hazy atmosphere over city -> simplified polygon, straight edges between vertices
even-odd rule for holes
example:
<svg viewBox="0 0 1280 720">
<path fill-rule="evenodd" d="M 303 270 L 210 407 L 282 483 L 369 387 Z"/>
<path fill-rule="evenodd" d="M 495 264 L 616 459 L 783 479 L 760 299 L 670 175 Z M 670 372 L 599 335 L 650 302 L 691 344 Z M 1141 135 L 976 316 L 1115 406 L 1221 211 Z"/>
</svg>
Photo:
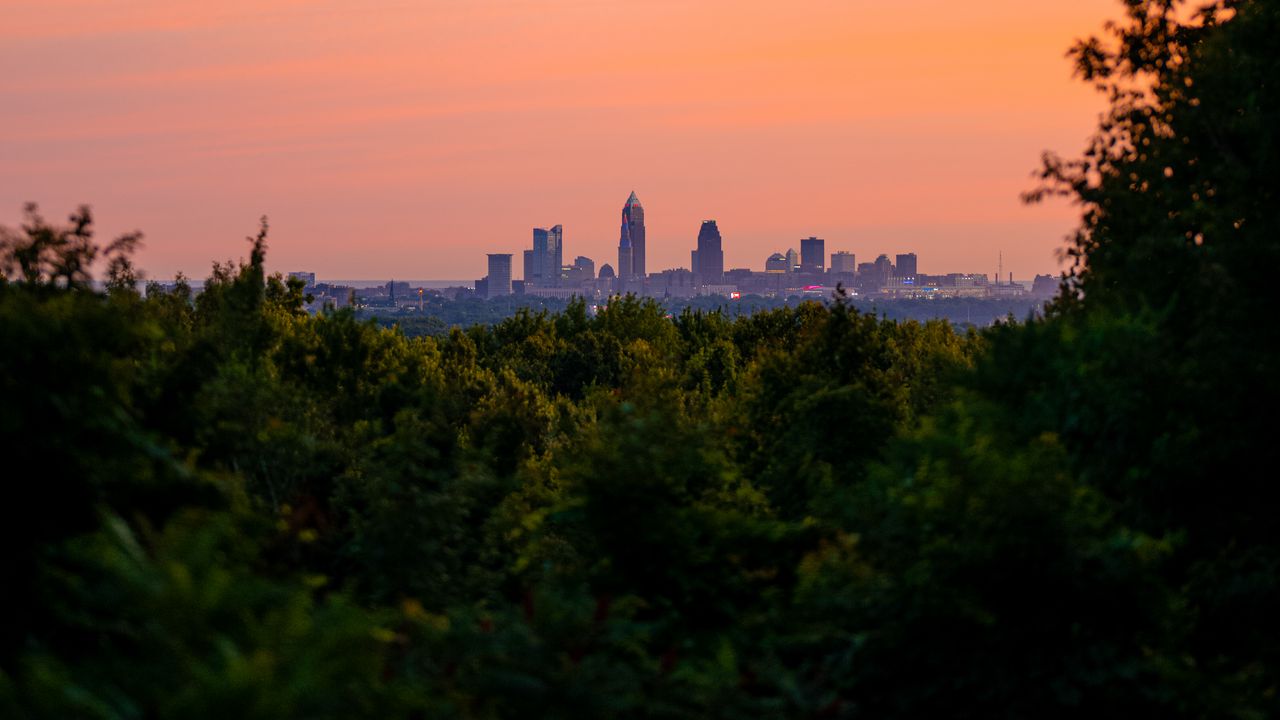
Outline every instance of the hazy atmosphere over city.
<svg viewBox="0 0 1280 720">
<path fill-rule="evenodd" d="M 650 272 L 685 265 L 702 219 L 715 218 L 724 234 L 725 267 L 761 268 L 767 256 L 813 234 L 869 260 L 879 253 L 918 252 L 923 272 L 995 272 L 997 251 L 1018 279 L 1059 271 L 1057 252 L 1076 214 L 1066 203 L 1026 207 L 1018 201 L 1043 150 L 1074 151 L 1087 137 L 1105 100 L 1073 78 L 1064 50 L 1115 10 L 1111 1 L 958 3 L 924 0 L 887 3 L 858 0 L 658 2 L 484 0 L 380 3 L 263 1 L 206 3 L 9 0 L 0 27 L 0 223 L 15 224 L 23 201 L 38 200 L 48 209 L 91 203 L 103 232 L 145 231 L 141 263 L 153 277 L 202 276 L 211 258 L 232 258 L 263 213 L 273 221 L 271 268 L 312 270 L 325 278 L 472 279 L 484 275 L 484 252 L 519 252 L 532 228 L 563 224 L 567 253 L 606 260 L 616 248 L 618 202 L 634 189 L 646 202 Z"/>
<path fill-rule="evenodd" d="M 31 720 L 947 720 L 1280 719 L 1280 444 L 1274 439 L 1280 386 L 1280 0 L 347 0 L 168 1 L 0 0 L 0 682 L 0 719 Z"/>
</svg>

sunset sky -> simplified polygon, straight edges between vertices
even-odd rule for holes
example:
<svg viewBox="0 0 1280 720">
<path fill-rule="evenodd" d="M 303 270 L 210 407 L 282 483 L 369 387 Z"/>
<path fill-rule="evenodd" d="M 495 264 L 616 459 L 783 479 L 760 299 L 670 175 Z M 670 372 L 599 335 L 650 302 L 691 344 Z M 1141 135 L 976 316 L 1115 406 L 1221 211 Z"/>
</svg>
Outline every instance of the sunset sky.
<svg viewBox="0 0 1280 720">
<path fill-rule="evenodd" d="M 532 226 L 565 225 L 565 262 L 579 254 L 615 264 L 620 207 L 633 189 L 646 207 L 650 271 L 688 264 L 701 219 L 715 218 L 724 237 L 725 266 L 761 269 L 767 256 L 814 234 L 868 262 L 880 253 L 918 252 L 920 272 L 995 272 L 998 251 L 1018 278 L 1059 270 L 1056 253 L 1077 214 L 1068 204 L 1027 207 L 1018 202 L 1043 149 L 1077 153 L 1094 126 L 1104 100 L 1072 78 L 1066 48 L 1121 12 L 1117 0 L 899 0 L 895 2 L 795 0 L 442 0 L 342 2 L 0 0 L 0 225 L 17 225 L 23 201 L 38 201 L 47 217 L 61 219 L 79 203 L 92 204 L 104 235 L 139 229 L 147 235 L 139 261 L 150 277 L 206 276 L 211 261 L 240 257 L 260 215 L 271 217 L 270 269 L 315 271 L 321 279 L 473 279 L 485 274 L 484 253 L 516 253 L 529 246 Z"/>
</svg>

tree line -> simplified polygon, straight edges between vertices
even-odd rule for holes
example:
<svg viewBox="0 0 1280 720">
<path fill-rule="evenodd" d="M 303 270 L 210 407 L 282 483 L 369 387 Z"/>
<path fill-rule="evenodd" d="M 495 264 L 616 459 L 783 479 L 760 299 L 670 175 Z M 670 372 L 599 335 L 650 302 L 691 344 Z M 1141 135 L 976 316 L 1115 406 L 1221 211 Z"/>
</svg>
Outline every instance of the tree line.
<svg viewBox="0 0 1280 720">
<path fill-rule="evenodd" d="M 455 327 L 497 323 L 524 309 L 554 313 L 565 311 L 571 299 L 543 298 L 512 295 L 492 299 L 432 297 L 422 303 L 422 307 L 410 306 L 396 310 L 381 308 L 363 308 L 358 311 L 357 318 L 373 318 L 385 328 L 397 327 L 408 337 L 424 335 L 446 336 Z M 1002 297 L 887 298 L 881 299 L 851 298 L 846 295 L 844 301 L 859 312 L 894 320 L 915 320 L 921 322 L 938 319 L 947 320 L 962 329 L 970 327 L 980 328 L 1011 319 L 1021 320 L 1042 311 L 1046 299 L 1026 296 Z M 722 296 L 706 296 L 690 298 L 664 298 L 657 300 L 670 316 L 686 311 L 722 314 L 730 319 L 763 311 L 794 307 L 806 302 L 828 302 L 825 298 L 746 296 L 733 300 Z"/>
<path fill-rule="evenodd" d="M 416 338 L 342 311 L 307 315 L 300 283 L 265 273 L 266 221 L 241 262 L 215 266 L 203 289 L 135 290 L 134 234 L 99 245 L 87 208 L 56 224 L 29 206 L 23 226 L 0 235 L 0 426 L 5 452 L 6 621 L 0 628 L 0 712 L 9 717 L 459 717 L 1265 717 L 1280 711 L 1280 544 L 1276 520 L 1277 303 L 1266 285 L 1280 254 L 1276 151 L 1279 5 L 1227 0 L 1196 10 L 1150 0 L 1130 2 L 1109 38 L 1084 40 L 1072 51 L 1082 78 L 1108 93 L 1112 106 L 1081 157 L 1046 156 L 1035 198 L 1066 194 L 1083 210 L 1060 295 L 1042 316 L 961 333 L 944 321 L 895 321 L 862 313 L 841 298 L 735 317 L 691 309 L 671 315 L 652 301 L 618 297 L 592 314 L 583 303 Z M 91 267 L 105 267 L 105 290 L 95 290 Z"/>
</svg>

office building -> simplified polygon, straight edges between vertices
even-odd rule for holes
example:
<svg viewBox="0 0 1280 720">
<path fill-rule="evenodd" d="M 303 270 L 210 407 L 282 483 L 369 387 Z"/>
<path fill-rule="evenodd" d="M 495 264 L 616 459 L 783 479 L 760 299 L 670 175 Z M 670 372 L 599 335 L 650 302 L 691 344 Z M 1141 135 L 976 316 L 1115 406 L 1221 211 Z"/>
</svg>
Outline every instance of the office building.
<svg viewBox="0 0 1280 720">
<path fill-rule="evenodd" d="M 823 272 L 825 265 L 825 242 L 822 238 L 811 237 L 800 240 L 800 261 L 801 271 L 818 273 Z"/>
<path fill-rule="evenodd" d="M 793 248 L 789 248 L 786 254 L 786 258 L 788 267 L 788 272 L 797 272 L 800 268 L 800 254 Z"/>
<path fill-rule="evenodd" d="M 526 284 L 534 286 L 544 286 L 547 273 L 549 249 L 549 234 L 547 230 L 542 228 L 533 228 L 532 253 L 533 260 L 532 269 L 532 276 L 526 276 Z"/>
<path fill-rule="evenodd" d="M 548 229 L 533 228 L 533 247 L 526 259 L 525 267 L 526 273 L 525 277 L 526 283 L 542 287 L 555 287 L 560 284 L 563 256 L 563 230 L 561 225 L 556 225 Z"/>
<path fill-rule="evenodd" d="M 673 297 L 686 298 L 693 297 L 696 293 L 696 287 L 692 271 L 681 268 L 662 271 L 654 274 L 650 279 L 650 290 L 655 297 Z"/>
<path fill-rule="evenodd" d="M 646 235 L 643 208 L 634 190 L 627 200 L 622 211 L 622 222 L 628 226 L 628 233 L 631 245 L 631 276 L 642 280 L 647 277 L 646 252 Z"/>
<path fill-rule="evenodd" d="M 888 285 L 890 279 L 894 274 L 894 267 L 892 263 L 885 254 L 880 254 L 874 262 L 874 276 L 876 287 L 884 287 Z"/>
<path fill-rule="evenodd" d="M 698 236 L 696 252 L 693 271 L 698 283 L 704 285 L 714 285 L 720 283 L 723 275 L 724 265 L 724 259 L 722 247 L 722 239 L 715 220 L 707 220 L 702 223 Z"/>
<path fill-rule="evenodd" d="M 917 274 L 917 257 L 915 253 L 897 254 L 896 261 L 895 273 L 898 277 L 905 278 L 914 278 Z"/>
<path fill-rule="evenodd" d="M 630 236 L 629 223 L 624 215 L 620 230 L 620 238 L 618 250 L 618 267 L 616 268 L 618 284 L 618 290 L 624 290 L 633 277 L 633 247 Z"/>
<path fill-rule="evenodd" d="M 856 259 L 854 254 L 846 251 L 839 251 L 831 254 L 831 264 L 830 269 L 833 274 L 842 274 L 853 275 L 856 271 Z"/>
<path fill-rule="evenodd" d="M 765 263 L 765 273 L 784 273 L 789 271 L 790 269 L 786 256 L 781 253 L 774 253 L 768 257 Z"/>
<path fill-rule="evenodd" d="M 563 263 L 563 227 L 557 223 L 547 231 L 547 257 L 543 272 L 544 284 L 550 287 L 556 287 L 560 285 Z"/>
<path fill-rule="evenodd" d="M 511 272 L 512 254 L 488 254 L 488 275 L 486 279 L 486 288 L 485 297 L 494 297 L 512 294 Z"/>
<path fill-rule="evenodd" d="M 584 256 L 578 256 L 569 271 L 569 277 L 574 284 L 579 285 L 583 282 L 595 279 L 595 264 L 593 260 Z"/>
<path fill-rule="evenodd" d="M 523 270 L 522 279 L 527 286 L 531 287 L 535 284 L 535 280 L 538 276 L 536 261 L 536 254 L 534 250 L 525 250 L 523 253 Z"/>
</svg>

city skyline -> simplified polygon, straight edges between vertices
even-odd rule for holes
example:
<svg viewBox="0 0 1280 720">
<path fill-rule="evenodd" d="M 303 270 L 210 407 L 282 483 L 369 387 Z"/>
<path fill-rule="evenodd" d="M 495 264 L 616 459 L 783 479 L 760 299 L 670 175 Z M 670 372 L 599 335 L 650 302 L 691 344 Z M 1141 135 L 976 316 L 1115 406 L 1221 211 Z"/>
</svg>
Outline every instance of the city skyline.
<svg viewBox="0 0 1280 720">
<path fill-rule="evenodd" d="M 1064 203 L 1027 208 L 1018 201 L 1042 150 L 1076 152 L 1088 135 L 1105 100 L 1073 80 L 1063 49 L 1120 11 L 1111 0 L 1089 0 L 1068 7 L 1001 0 L 966 9 L 921 0 L 885 6 L 813 1 L 784 6 L 763 2 L 652 3 L 638 14 L 630 4 L 551 2 L 527 7 L 504 2 L 430 5 L 262 2 L 183 8 L 148 0 L 115 9 L 79 0 L 17 1 L 0 32 L 0 90 L 9 101 L 0 108 L 0 157 L 9 171 L 0 181 L 0 224 L 19 224 L 23 202 L 35 200 L 52 219 L 88 202 L 104 235 L 141 229 L 146 235 L 138 263 L 153 277 L 206 276 L 212 261 L 240 257 L 260 214 L 272 220 L 272 268 L 311 267 L 322 276 L 472 278 L 484 274 L 484 254 L 521 246 L 531 226 L 553 220 L 564 225 L 576 253 L 613 263 L 618 240 L 617 188 L 633 188 L 659 214 L 646 219 L 645 271 L 684 266 L 691 232 L 707 217 L 716 218 L 726 238 L 725 267 L 755 266 L 790 238 L 814 235 L 864 256 L 875 248 L 912 247 L 941 266 L 978 265 L 1003 248 L 1006 268 L 1023 277 L 1058 269 L 1056 255 L 1077 214 Z M 623 19 L 644 42 L 617 46 L 612 29 Z"/>
<path fill-rule="evenodd" d="M 702 220 L 687 268 L 678 266 L 645 274 L 634 265 L 644 262 L 645 213 L 634 189 L 622 208 L 615 275 L 611 266 L 605 263 L 596 275 L 594 259 L 578 255 L 571 266 L 563 264 L 563 226 L 558 224 L 550 229 L 534 228 L 532 247 L 523 251 L 523 278 L 513 283 L 511 254 L 488 254 L 488 274 L 473 281 L 475 297 L 492 298 L 514 294 L 542 298 L 600 298 L 624 294 L 660 298 L 717 295 L 735 299 L 751 295 L 774 298 L 799 296 L 822 297 L 842 287 L 850 293 L 890 298 L 911 297 L 1003 297 L 1027 295 L 1047 296 L 1057 289 L 1055 274 L 1038 274 L 1028 283 L 1016 283 L 1012 272 L 1006 279 L 1003 272 L 1003 253 L 999 254 L 994 276 L 951 268 L 928 273 L 920 272 L 916 252 L 897 252 L 892 261 L 886 253 L 877 254 L 873 262 L 856 263 L 856 253 L 833 247 L 828 257 L 826 239 L 813 236 L 799 239 L 799 252 L 793 247 L 769 254 L 760 270 L 752 266 L 726 267 L 722 234 L 715 219 Z M 311 301 L 312 307 L 324 307 L 351 289 L 339 284 L 325 284 L 325 292 Z M 307 276 L 318 291 L 314 272 L 290 272 L 290 277 Z"/>
<path fill-rule="evenodd" d="M 783 271 L 823 274 L 828 271 L 852 274 L 857 270 L 856 253 L 844 248 L 828 248 L 824 238 L 809 236 L 782 251 L 774 251 L 757 267 L 750 263 L 732 266 L 726 265 L 721 235 L 715 218 L 702 221 L 688 267 L 675 266 L 649 272 L 644 270 L 645 236 L 644 210 L 634 189 L 623 206 L 616 259 L 619 282 L 613 291 L 644 293 L 650 278 L 668 271 L 689 270 L 697 284 L 718 284 L 725 273 L 731 270 L 774 272 L 783 267 Z M 579 255 L 572 266 L 563 264 L 563 226 L 558 224 L 549 229 L 534 227 L 532 247 L 523 251 L 523 272 L 520 280 L 526 288 L 550 288 L 573 287 L 585 279 L 595 279 L 592 272 L 583 277 L 583 260 L 595 268 L 594 259 Z M 913 278 L 918 272 L 916 252 L 896 253 L 896 262 L 889 265 L 904 269 L 899 274 Z M 991 277 L 997 286 L 1003 279 L 1003 251 L 998 253 L 998 271 Z M 875 263 L 864 263 L 865 267 L 878 266 L 882 272 L 881 262 L 890 263 L 886 254 L 879 253 Z M 710 260 L 699 260 L 699 253 L 705 249 L 713 253 Z M 569 272 L 575 273 L 572 281 L 564 284 Z"/>
</svg>

